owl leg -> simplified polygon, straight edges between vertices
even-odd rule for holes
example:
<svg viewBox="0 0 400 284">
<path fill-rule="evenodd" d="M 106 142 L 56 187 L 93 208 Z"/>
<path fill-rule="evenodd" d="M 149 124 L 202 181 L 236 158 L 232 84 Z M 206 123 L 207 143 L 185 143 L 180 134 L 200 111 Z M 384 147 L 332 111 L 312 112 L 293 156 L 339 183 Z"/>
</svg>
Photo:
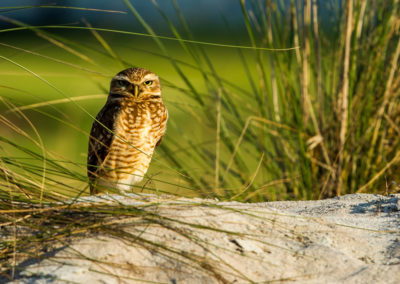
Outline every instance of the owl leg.
<svg viewBox="0 0 400 284">
<path fill-rule="evenodd" d="M 133 172 L 135 173 L 130 174 L 127 178 L 118 180 L 118 182 L 116 186 L 119 191 L 125 192 L 130 191 L 132 186 L 135 184 L 136 184 L 143 180 L 143 173 L 138 171 Z"/>
<path fill-rule="evenodd" d="M 90 187 L 90 194 L 93 195 L 98 194 L 99 193 L 96 187 L 94 186 L 96 185 L 91 184 Z"/>
<path fill-rule="evenodd" d="M 119 181 L 116 186 L 116 187 L 120 192 L 121 193 L 126 193 L 130 191 L 131 191 L 131 185 L 125 183 L 125 181 Z"/>
</svg>

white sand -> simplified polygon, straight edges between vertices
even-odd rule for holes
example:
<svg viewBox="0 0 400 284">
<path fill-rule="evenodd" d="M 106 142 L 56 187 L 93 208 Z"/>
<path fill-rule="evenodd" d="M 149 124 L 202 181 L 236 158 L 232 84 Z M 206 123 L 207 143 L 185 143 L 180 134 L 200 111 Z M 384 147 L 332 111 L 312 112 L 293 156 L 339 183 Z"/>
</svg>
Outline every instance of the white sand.
<svg viewBox="0 0 400 284">
<path fill-rule="evenodd" d="M 65 282 L 92 283 L 145 283 L 141 280 L 165 283 L 264 283 L 270 281 L 293 283 L 400 283 L 400 194 L 387 196 L 356 194 L 320 201 L 290 202 L 274 202 L 251 204 L 232 202 L 221 203 L 209 201 L 181 199 L 148 195 L 140 197 L 132 194 L 126 197 L 116 196 L 105 197 L 133 206 L 160 201 L 160 206 L 150 206 L 146 210 L 174 220 L 163 219 L 164 225 L 147 225 L 137 218 L 112 219 L 118 229 L 122 228 L 125 233 L 115 237 L 104 234 L 73 240 L 68 246 L 50 254 L 39 262 L 35 260 L 26 261 L 18 267 L 24 271 L 17 275 L 16 283 L 61 283 Z M 104 197 L 81 198 L 81 202 L 104 202 Z M 158 244 L 158 248 L 151 245 L 148 241 Z M 203 202 L 204 206 L 194 205 Z M 200 225 L 194 226 L 187 223 Z"/>
</svg>

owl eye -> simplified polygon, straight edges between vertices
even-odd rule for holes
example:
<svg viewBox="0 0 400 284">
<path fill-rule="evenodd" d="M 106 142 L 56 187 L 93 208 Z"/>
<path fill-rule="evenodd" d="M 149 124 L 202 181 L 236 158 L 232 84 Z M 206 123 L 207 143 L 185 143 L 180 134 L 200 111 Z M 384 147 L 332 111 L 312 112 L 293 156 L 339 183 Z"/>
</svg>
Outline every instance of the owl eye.
<svg viewBox="0 0 400 284">
<path fill-rule="evenodd" d="M 145 81 L 144 84 L 148 86 L 152 85 L 153 81 L 149 80 L 147 81 Z"/>
<path fill-rule="evenodd" d="M 121 87 L 125 87 L 129 86 L 130 83 L 128 81 L 124 80 L 118 80 L 116 81 L 118 86 Z"/>
</svg>

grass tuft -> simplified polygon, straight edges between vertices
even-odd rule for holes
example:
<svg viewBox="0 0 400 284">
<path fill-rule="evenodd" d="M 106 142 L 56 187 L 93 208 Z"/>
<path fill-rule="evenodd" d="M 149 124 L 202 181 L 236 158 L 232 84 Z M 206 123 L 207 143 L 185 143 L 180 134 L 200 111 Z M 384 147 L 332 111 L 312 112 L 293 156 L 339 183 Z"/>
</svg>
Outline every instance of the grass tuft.
<svg viewBox="0 0 400 284">
<path fill-rule="evenodd" d="M 99 230 L 111 235 L 122 232 L 105 222 L 112 216 L 133 216 L 152 224 L 171 226 L 172 220 L 166 220 L 141 209 L 119 205 L 76 205 L 65 201 L 89 195 L 85 165 L 89 128 L 105 99 L 110 77 L 126 66 L 144 66 L 162 77 L 164 99 L 169 110 L 170 118 L 165 139 L 154 155 L 150 169 L 143 182 L 132 189 L 138 193 L 165 193 L 182 196 L 251 202 L 316 199 L 357 192 L 382 193 L 386 194 L 398 191 L 400 152 L 400 110 L 398 106 L 400 93 L 400 46 L 399 1 L 355 1 L 329 2 L 318 0 L 306 0 L 302 6 L 299 1 L 239 0 L 236 4 L 242 12 L 242 27 L 246 32 L 246 44 L 239 36 L 230 39 L 236 44 L 199 40 L 190 28 L 190 22 L 176 0 L 171 0 L 171 9 L 176 14 L 168 14 L 153 0 L 154 12 L 158 12 L 173 36 L 158 35 L 151 23 L 140 14 L 133 1 L 124 0 L 127 12 L 101 9 L 55 6 L 0 7 L 0 13 L 35 8 L 81 9 L 88 12 L 107 12 L 110 17 L 118 17 L 126 13 L 138 21 L 146 32 L 99 28 L 85 20 L 77 26 L 59 25 L 34 26 L 1 15 L 0 19 L 15 26 L 0 30 L 1 65 L 0 104 L 0 226 L 10 230 L 0 235 L 0 249 L 1 269 L 14 276 L 18 255 L 38 256 L 37 250 L 54 240 Z M 135 242 L 178 255 L 190 264 L 197 256 L 183 254 L 136 236 Z M 211 272 L 218 281 L 225 282 L 207 259 L 195 265 Z M 28 235 L 19 234 L 20 228 L 31 228 Z M 133 236 L 123 236 L 132 241 Z"/>
</svg>

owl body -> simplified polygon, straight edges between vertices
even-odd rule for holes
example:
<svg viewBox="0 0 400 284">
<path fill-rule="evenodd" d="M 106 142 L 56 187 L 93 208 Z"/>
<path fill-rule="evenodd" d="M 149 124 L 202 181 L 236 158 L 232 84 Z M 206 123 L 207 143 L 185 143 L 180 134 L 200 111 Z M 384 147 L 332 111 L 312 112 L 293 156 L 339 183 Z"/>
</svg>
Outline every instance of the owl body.
<svg viewBox="0 0 400 284">
<path fill-rule="evenodd" d="M 133 96 L 124 92 L 113 92 L 113 82 L 107 102 L 96 118 L 93 124 L 89 142 L 88 165 L 88 175 L 91 180 L 91 194 L 97 193 L 97 186 L 110 187 L 123 192 L 129 190 L 131 186 L 141 181 L 146 173 L 150 163 L 155 147 L 160 144 L 161 140 L 165 133 L 168 114 L 167 110 L 162 100 L 158 78 L 148 70 L 141 68 L 136 68 L 136 72 L 132 73 L 132 68 L 123 71 L 123 77 L 120 73 L 115 76 L 113 80 L 129 79 L 133 87 L 129 89 Z M 140 89 L 140 85 L 143 80 L 149 81 L 150 77 L 154 82 L 154 89 L 148 88 Z M 131 75 L 136 75 L 139 71 L 142 75 L 137 78 Z"/>
</svg>

